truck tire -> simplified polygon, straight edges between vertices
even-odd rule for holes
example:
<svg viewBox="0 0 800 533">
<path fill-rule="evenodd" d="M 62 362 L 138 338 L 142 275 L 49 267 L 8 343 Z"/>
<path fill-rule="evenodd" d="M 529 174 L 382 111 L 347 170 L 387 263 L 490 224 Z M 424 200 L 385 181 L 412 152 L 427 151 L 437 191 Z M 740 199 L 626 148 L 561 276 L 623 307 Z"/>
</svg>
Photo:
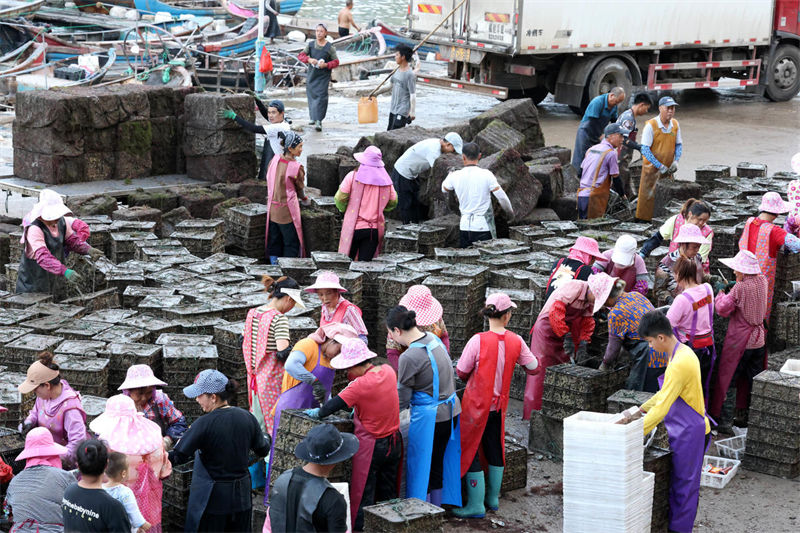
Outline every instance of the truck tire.
<svg viewBox="0 0 800 533">
<path fill-rule="evenodd" d="M 769 99 L 776 102 L 789 100 L 795 97 L 800 91 L 800 49 L 792 45 L 781 45 L 776 49 L 774 54 L 770 61 L 769 68 L 765 74 L 768 76 L 765 94 Z"/>
<path fill-rule="evenodd" d="M 632 77 L 627 65 L 622 60 L 615 58 L 609 58 L 597 65 L 591 74 L 582 105 L 584 111 L 589 102 L 598 95 L 607 93 L 616 86 L 622 87 L 625 91 L 626 97 L 630 97 L 632 93 L 633 87 Z M 627 100 L 617 108 L 621 111 L 627 108 Z"/>
</svg>

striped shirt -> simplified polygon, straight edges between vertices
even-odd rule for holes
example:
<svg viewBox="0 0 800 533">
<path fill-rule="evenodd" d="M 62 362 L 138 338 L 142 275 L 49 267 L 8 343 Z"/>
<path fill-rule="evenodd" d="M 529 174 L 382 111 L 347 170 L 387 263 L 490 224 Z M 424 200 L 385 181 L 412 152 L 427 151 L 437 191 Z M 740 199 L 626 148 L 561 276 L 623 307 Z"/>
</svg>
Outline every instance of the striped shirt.
<svg viewBox="0 0 800 533">
<path fill-rule="evenodd" d="M 270 325 L 266 348 L 267 352 L 277 351 L 277 340 L 284 339 L 290 342 L 290 333 L 288 319 L 285 315 L 278 313 L 272 320 Z M 259 309 L 257 313 L 253 316 L 253 322 L 252 331 L 258 332 L 260 317 L 268 309 L 265 307 Z M 258 337 L 257 334 L 252 336 L 252 350 L 254 354 L 257 353 L 257 343 Z M 255 364 L 255 357 L 252 362 Z"/>
<path fill-rule="evenodd" d="M 353 305 L 349 305 L 346 310 L 342 319 L 341 323 L 349 325 L 355 329 L 358 335 L 366 337 L 368 332 L 365 324 L 360 314 L 357 310 L 357 306 Z M 333 322 L 334 315 L 341 305 L 347 305 L 341 295 L 340 298 L 335 309 L 331 312 L 325 304 L 321 308 L 321 324 L 325 324 Z"/>
</svg>

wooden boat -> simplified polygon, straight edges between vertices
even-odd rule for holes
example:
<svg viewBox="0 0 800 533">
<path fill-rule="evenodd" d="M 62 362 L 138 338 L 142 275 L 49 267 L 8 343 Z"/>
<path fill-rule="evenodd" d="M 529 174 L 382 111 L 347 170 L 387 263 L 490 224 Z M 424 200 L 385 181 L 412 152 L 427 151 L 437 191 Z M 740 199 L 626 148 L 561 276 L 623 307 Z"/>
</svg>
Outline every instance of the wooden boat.
<svg viewBox="0 0 800 533">
<path fill-rule="evenodd" d="M 233 38 L 216 40 L 218 41 L 205 42 L 197 46 L 195 50 L 206 64 L 217 62 L 211 59 L 215 56 L 230 57 L 249 54 L 254 51 L 255 43 L 258 33 L 258 29 L 257 24 L 253 24 L 250 28 Z"/>
<path fill-rule="evenodd" d="M 253 18 L 258 16 L 258 5 L 251 6 L 237 3 L 230 0 L 221 0 L 221 3 L 231 15 L 241 18 Z M 301 8 L 304 0 L 279 0 L 278 5 L 278 12 L 282 15 L 295 15 Z"/>
<path fill-rule="evenodd" d="M 27 16 L 41 8 L 44 4 L 45 0 L 22 1 L 14 0 L 0 0 L 0 19 L 6 19 L 15 18 L 21 16 Z"/>
<path fill-rule="evenodd" d="M 161 0 L 134 0 L 134 6 L 141 14 L 154 14 L 158 12 L 165 12 L 174 16 L 187 15 L 220 17 L 229 15 L 227 11 L 224 7 L 187 7 L 179 2 L 168 3 Z"/>
<path fill-rule="evenodd" d="M 338 26 L 336 21 L 322 21 L 318 19 L 314 19 L 305 17 L 296 17 L 298 16 L 289 17 L 281 15 L 278 19 L 282 32 L 285 35 L 292 31 L 299 31 L 304 34 L 307 38 L 314 38 L 317 25 L 323 23 L 328 29 L 328 35 L 335 39 L 339 39 Z"/>
<path fill-rule="evenodd" d="M 104 53 L 91 55 L 105 56 L 105 61 L 98 70 L 81 80 L 72 80 L 57 78 L 55 72 L 57 68 L 77 64 L 78 60 L 74 57 L 48 63 L 5 76 L 0 75 L 0 80 L 13 75 L 16 79 L 16 92 L 64 87 L 94 85 L 102 81 L 105 76 L 116 61 L 116 53 L 113 48 Z"/>
<path fill-rule="evenodd" d="M 46 45 L 34 41 L 30 41 L 17 49 L 0 57 L 0 75 L 5 75 L 14 73 L 29 69 L 29 68 L 43 64 L 45 59 Z"/>
</svg>

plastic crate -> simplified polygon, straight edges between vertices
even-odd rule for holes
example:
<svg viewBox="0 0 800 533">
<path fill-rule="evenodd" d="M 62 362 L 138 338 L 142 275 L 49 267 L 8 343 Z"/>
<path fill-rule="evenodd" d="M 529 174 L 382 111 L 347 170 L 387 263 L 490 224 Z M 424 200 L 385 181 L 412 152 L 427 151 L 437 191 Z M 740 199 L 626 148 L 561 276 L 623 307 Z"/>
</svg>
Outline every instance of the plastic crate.
<svg viewBox="0 0 800 533">
<path fill-rule="evenodd" d="M 701 486 L 721 489 L 725 487 L 735 475 L 741 463 L 739 460 L 711 456 L 705 455 L 703 463 L 701 477 Z M 726 474 L 715 474 L 704 471 L 708 465 L 722 468 L 731 467 L 730 471 Z"/>
<path fill-rule="evenodd" d="M 788 359 L 784 364 L 780 370 L 780 373 L 784 373 L 789 374 L 796 376 L 800 376 L 800 359 Z"/>
<path fill-rule="evenodd" d="M 718 453 L 721 457 L 738 460 L 743 460 L 746 440 L 746 435 L 741 435 L 719 440 L 715 442 Z"/>
</svg>

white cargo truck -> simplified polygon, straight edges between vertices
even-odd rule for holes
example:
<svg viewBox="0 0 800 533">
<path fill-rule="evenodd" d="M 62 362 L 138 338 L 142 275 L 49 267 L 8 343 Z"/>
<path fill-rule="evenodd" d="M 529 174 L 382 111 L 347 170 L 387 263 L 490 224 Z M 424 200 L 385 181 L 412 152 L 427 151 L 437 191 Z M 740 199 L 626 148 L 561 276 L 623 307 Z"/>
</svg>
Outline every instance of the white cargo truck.
<svg viewBox="0 0 800 533">
<path fill-rule="evenodd" d="M 450 16 L 446 17 L 462 0 L 409 0 L 408 27 L 412 38 L 420 39 L 448 17 L 428 42 L 439 46 L 439 57 L 448 61 L 448 76 L 458 90 L 457 81 L 469 82 L 463 88 L 493 94 L 487 87 L 505 88 L 508 97 L 530 96 L 537 103 L 551 92 L 557 102 L 568 104 L 575 112 L 582 112 L 590 99 L 620 85 L 630 94 L 634 89 L 655 91 L 728 87 L 742 87 L 777 101 L 789 100 L 800 92 L 800 0 L 468 0 Z"/>
</svg>

